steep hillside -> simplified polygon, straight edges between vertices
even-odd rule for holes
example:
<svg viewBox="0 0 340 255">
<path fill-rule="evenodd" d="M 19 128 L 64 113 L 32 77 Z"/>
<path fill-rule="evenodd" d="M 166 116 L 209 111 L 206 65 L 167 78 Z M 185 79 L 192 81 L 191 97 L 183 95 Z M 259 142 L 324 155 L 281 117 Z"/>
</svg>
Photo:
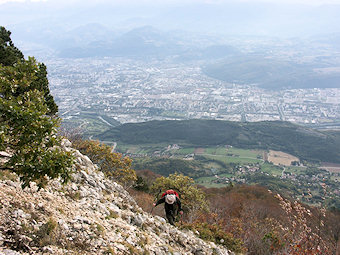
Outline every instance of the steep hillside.
<svg viewBox="0 0 340 255">
<path fill-rule="evenodd" d="M 175 143 L 188 144 L 198 146 L 221 145 L 231 145 L 238 148 L 253 149 L 269 149 L 283 151 L 298 157 L 301 159 L 317 161 L 334 162 L 340 163 L 340 141 L 335 134 L 318 131 L 300 126 L 287 122 L 274 121 L 256 122 L 236 122 L 212 120 L 184 120 L 182 121 L 153 121 L 141 123 L 130 123 L 115 127 L 99 135 L 98 139 L 105 141 L 114 141 L 129 144 Z"/>
<path fill-rule="evenodd" d="M 68 152 L 73 150 L 76 157 L 75 171 L 71 182 L 63 187 L 58 181 L 51 182 L 46 188 L 39 191 L 34 183 L 23 191 L 17 178 L 0 180 L 0 254 L 14 255 L 19 254 L 158 254 L 231 254 L 226 248 L 219 247 L 212 243 L 207 243 L 198 238 L 191 231 L 180 231 L 176 228 L 166 223 L 164 219 L 157 216 L 153 216 L 143 211 L 129 194 L 118 184 L 106 178 L 89 159 L 70 147 L 69 141 L 64 141 L 63 145 Z"/>
</svg>

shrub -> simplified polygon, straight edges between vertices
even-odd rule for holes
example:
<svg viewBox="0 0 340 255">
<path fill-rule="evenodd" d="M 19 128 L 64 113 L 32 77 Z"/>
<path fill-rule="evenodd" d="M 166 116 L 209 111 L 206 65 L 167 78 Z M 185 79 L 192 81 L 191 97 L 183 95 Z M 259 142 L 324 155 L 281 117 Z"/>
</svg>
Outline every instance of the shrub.
<svg viewBox="0 0 340 255">
<path fill-rule="evenodd" d="M 155 193 L 160 190 L 165 191 L 169 189 L 174 189 L 178 191 L 180 196 L 181 201 L 184 212 L 186 213 L 189 220 L 190 221 L 198 217 L 199 213 L 202 211 L 207 211 L 208 207 L 205 196 L 204 192 L 200 189 L 196 187 L 193 179 L 187 176 L 181 175 L 183 174 L 171 174 L 167 177 L 161 177 L 157 179 L 154 183 L 151 188 Z"/>
<path fill-rule="evenodd" d="M 58 224 L 55 219 L 51 218 L 49 218 L 47 222 L 41 226 L 39 230 L 35 233 L 36 239 L 35 237 L 35 242 L 36 242 L 42 247 L 48 245 L 56 245 L 58 242 L 59 233 Z"/>
<path fill-rule="evenodd" d="M 180 227 L 182 228 L 192 230 L 195 234 L 196 230 L 199 234 L 199 237 L 204 240 L 213 242 L 219 245 L 222 245 L 235 252 L 241 253 L 246 251 L 246 250 L 243 245 L 243 242 L 239 239 L 234 238 L 232 234 L 227 232 L 223 231 L 222 227 L 217 224 L 210 224 L 203 222 L 196 222 L 190 224 L 186 223 Z"/>
<path fill-rule="evenodd" d="M 123 157 L 123 155 L 119 153 L 114 153 L 112 148 L 105 144 L 98 141 L 86 140 L 79 139 L 74 141 L 73 142 L 73 146 L 77 148 L 81 152 L 86 155 L 91 159 L 93 163 L 97 164 L 100 168 L 105 174 L 124 186 L 125 190 L 126 189 L 134 185 L 137 179 L 135 171 L 131 169 L 131 165 L 132 161 L 129 157 Z"/>
</svg>

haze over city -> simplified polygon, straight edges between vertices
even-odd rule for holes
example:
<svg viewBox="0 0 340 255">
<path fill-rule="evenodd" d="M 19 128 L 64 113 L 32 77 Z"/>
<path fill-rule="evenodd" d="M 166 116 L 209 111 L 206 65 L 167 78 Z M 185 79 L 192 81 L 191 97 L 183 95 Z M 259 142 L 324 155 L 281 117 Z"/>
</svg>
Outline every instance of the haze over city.
<svg viewBox="0 0 340 255">
<path fill-rule="evenodd" d="M 124 123 L 145 121 L 155 119 L 179 119 L 202 118 L 243 121 L 282 120 L 324 128 L 337 128 L 340 118 L 339 92 L 340 82 L 340 1 L 270 1 L 217 1 L 209 0 L 193 1 L 57 1 L 49 0 L 21 1 L 0 1 L 0 23 L 12 32 L 12 38 L 27 57 L 31 55 L 47 64 L 51 89 L 59 105 L 61 116 L 67 121 L 84 121 L 89 113 Z"/>
<path fill-rule="evenodd" d="M 0 0 L 0 254 L 11 254 L 138 254 L 340 254 L 340 0 L 67 0 Z M 179 217 L 175 217 L 176 207 L 168 211 L 155 206 L 166 200 L 166 191 L 170 188 L 177 191 Z"/>
</svg>

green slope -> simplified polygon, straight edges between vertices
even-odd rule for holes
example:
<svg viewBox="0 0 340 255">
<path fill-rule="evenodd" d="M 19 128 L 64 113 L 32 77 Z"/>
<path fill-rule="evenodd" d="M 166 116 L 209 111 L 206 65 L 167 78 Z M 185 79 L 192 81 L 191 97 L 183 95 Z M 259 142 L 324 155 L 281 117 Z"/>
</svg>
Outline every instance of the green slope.
<svg viewBox="0 0 340 255">
<path fill-rule="evenodd" d="M 296 61 L 289 61 L 283 60 L 273 57 L 270 58 L 262 55 L 245 55 L 243 56 L 238 56 L 235 58 L 229 58 L 222 61 L 207 65 L 202 68 L 205 74 L 214 78 L 225 81 L 230 82 L 250 84 L 256 84 L 263 88 L 276 90 L 288 88 L 338 88 L 340 85 L 340 72 L 328 72 L 327 69 L 333 66 L 328 63 L 323 63 L 319 62 L 306 64 L 307 63 L 299 63 Z"/>
<path fill-rule="evenodd" d="M 105 132 L 97 136 L 98 140 L 113 141 L 129 144 L 173 143 L 185 144 L 196 146 L 227 145 L 231 145 L 238 148 L 255 149 L 272 149 L 286 152 L 305 160 L 333 162 L 340 163 L 340 140 L 338 134 L 332 133 L 322 132 L 300 126 L 287 122 L 273 121 L 245 123 L 241 122 L 237 122 L 210 120 L 185 120 L 181 121 L 153 121 L 141 123 L 131 123 L 122 125 L 112 128 Z"/>
</svg>

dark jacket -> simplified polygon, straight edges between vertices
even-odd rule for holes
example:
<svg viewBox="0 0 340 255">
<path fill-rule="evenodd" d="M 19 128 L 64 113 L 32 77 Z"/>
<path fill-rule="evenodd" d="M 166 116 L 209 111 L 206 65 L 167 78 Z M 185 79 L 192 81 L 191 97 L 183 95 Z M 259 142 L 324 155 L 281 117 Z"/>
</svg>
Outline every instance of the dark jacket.
<svg viewBox="0 0 340 255">
<path fill-rule="evenodd" d="M 180 199 L 176 196 L 176 201 L 172 204 L 170 204 L 166 203 L 165 199 L 165 195 L 164 197 L 158 200 L 155 206 L 156 206 L 162 203 L 165 203 L 165 209 L 166 213 L 170 213 L 170 212 L 174 213 L 177 212 L 182 211 Z M 175 207 L 177 204 L 178 208 Z"/>
</svg>

